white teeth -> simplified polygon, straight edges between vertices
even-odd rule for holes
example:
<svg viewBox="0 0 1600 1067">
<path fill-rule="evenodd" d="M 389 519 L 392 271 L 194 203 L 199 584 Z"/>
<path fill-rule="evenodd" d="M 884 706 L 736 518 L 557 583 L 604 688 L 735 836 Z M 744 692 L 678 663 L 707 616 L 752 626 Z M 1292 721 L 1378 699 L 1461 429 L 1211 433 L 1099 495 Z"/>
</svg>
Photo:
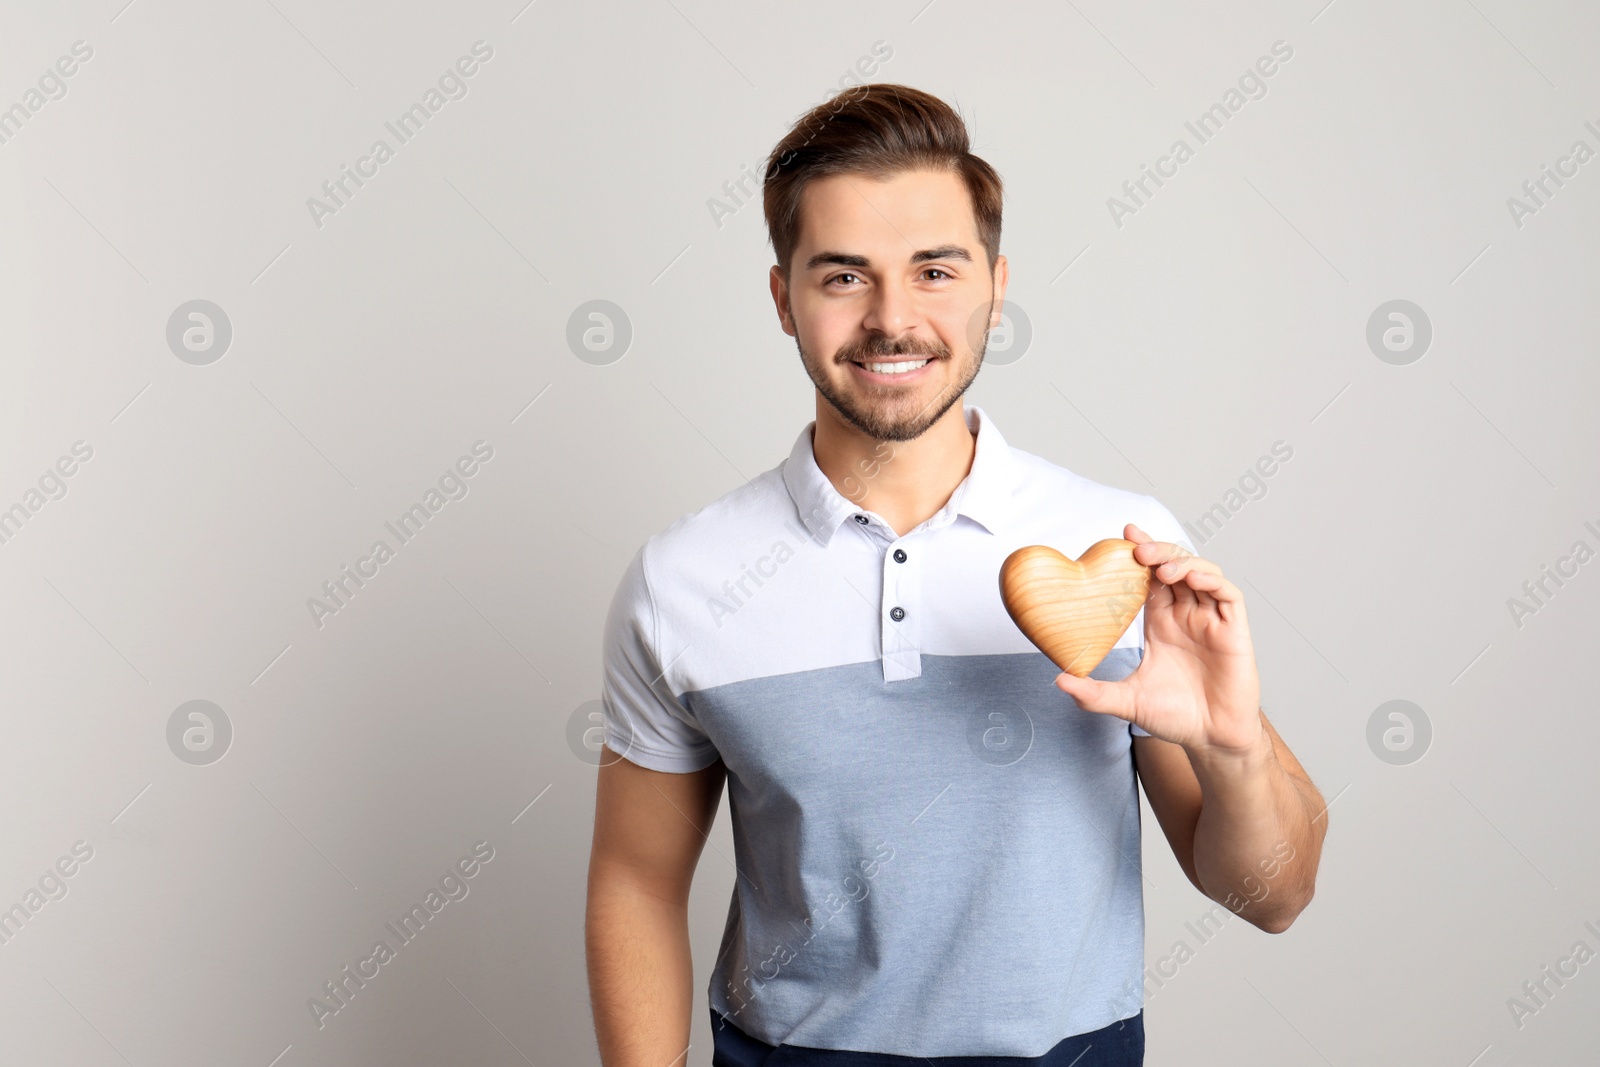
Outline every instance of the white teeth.
<svg viewBox="0 0 1600 1067">
<path fill-rule="evenodd" d="M 889 363 L 870 363 L 864 364 L 865 368 L 876 373 L 890 374 L 905 373 L 920 368 L 928 362 L 927 358 L 915 361 L 904 361 Z"/>
</svg>

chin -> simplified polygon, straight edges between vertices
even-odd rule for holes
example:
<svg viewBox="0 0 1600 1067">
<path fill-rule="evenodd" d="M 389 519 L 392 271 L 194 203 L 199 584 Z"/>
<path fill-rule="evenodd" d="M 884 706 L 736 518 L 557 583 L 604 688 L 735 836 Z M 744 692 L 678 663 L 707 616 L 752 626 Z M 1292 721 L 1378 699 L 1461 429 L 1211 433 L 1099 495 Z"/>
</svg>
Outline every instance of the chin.
<svg viewBox="0 0 1600 1067">
<path fill-rule="evenodd" d="M 845 421 L 874 440 L 901 442 L 914 440 L 923 435 L 950 405 L 946 403 L 942 407 L 921 397 L 892 402 L 876 401 L 856 395 L 847 395 L 848 404 L 842 405 L 830 397 L 830 403 Z"/>
</svg>

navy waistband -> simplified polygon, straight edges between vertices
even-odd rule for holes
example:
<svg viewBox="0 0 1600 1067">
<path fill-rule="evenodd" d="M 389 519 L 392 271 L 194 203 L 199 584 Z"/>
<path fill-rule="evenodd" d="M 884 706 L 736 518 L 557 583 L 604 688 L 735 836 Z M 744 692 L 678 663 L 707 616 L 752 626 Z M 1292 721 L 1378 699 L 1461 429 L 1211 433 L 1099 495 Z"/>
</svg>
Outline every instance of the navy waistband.
<svg viewBox="0 0 1600 1067">
<path fill-rule="evenodd" d="M 714 1044 L 712 1067 L 895 1067 L 931 1064 L 935 1067 L 1143 1067 L 1145 1037 L 1141 1012 L 1098 1030 L 1065 1038 L 1040 1057 L 982 1056 L 948 1056 L 924 1057 L 782 1045 L 774 1047 L 749 1036 L 711 1009 Z"/>
</svg>

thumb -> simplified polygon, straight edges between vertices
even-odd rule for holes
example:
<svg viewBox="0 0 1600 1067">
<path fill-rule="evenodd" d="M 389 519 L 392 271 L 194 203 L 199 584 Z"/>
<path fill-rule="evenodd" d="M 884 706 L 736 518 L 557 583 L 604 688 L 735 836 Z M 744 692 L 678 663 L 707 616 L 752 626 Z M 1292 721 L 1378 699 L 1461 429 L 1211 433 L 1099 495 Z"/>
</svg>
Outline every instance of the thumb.
<svg viewBox="0 0 1600 1067">
<path fill-rule="evenodd" d="M 1080 678 L 1067 672 L 1063 672 L 1056 677 L 1056 685 L 1071 697 L 1083 711 L 1106 713 L 1131 720 L 1133 700 L 1129 685 L 1126 681 L 1106 682 L 1087 677 Z"/>
</svg>

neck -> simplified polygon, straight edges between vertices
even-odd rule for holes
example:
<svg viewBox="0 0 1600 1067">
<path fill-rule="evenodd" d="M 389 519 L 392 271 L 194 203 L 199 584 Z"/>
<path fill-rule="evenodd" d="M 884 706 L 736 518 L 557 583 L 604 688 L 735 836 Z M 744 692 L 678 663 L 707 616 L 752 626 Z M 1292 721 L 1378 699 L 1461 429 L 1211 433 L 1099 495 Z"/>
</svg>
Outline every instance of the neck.
<svg viewBox="0 0 1600 1067">
<path fill-rule="evenodd" d="M 820 470 L 847 500 L 882 517 L 899 537 L 940 511 L 971 469 L 977 439 L 967 425 L 964 403 L 956 402 L 922 435 L 911 441 L 877 441 L 843 420 L 830 405 L 818 394 L 816 424 L 812 440 L 813 454 Z"/>
</svg>

